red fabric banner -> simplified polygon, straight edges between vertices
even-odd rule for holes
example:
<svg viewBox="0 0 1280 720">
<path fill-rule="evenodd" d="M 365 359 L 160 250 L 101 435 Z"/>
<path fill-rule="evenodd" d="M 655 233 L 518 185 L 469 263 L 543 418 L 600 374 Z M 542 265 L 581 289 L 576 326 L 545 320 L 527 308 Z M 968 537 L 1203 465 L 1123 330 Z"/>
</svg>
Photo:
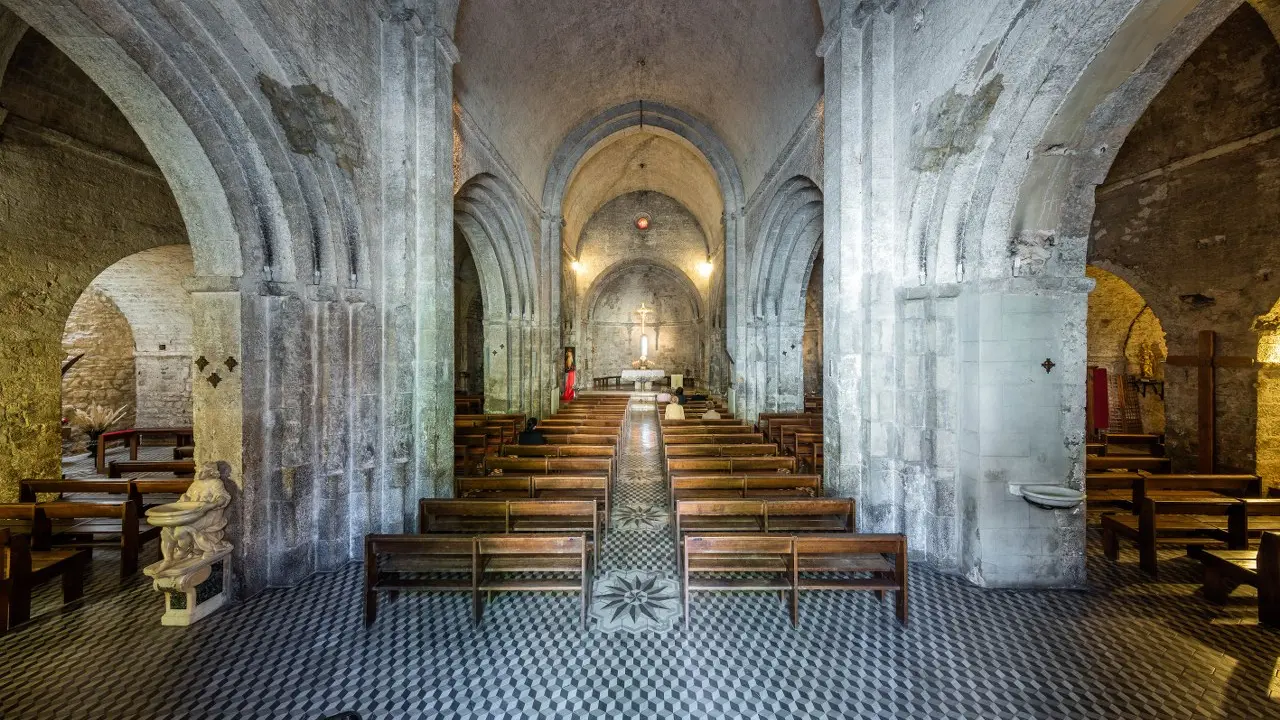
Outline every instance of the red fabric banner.
<svg viewBox="0 0 1280 720">
<path fill-rule="evenodd" d="M 575 383 L 576 373 L 576 369 L 572 369 L 566 372 L 565 387 L 562 397 L 562 402 L 567 403 L 572 402 L 576 397 Z"/>
<path fill-rule="evenodd" d="M 1095 430 L 1105 430 L 1109 429 L 1110 414 L 1108 374 L 1106 368 L 1096 367 L 1093 371 L 1093 423 Z"/>
</svg>

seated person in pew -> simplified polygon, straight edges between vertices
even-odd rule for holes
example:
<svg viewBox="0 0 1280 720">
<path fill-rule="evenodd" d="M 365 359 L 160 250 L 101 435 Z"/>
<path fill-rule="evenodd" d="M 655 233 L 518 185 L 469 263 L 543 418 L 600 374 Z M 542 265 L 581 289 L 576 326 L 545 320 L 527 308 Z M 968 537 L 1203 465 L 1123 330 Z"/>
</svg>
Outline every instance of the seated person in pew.
<svg viewBox="0 0 1280 720">
<path fill-rule="evenodd" d="M 673 400 L 682 406 L 688 403 L 688 398 L 685 396 L 683 387 L 676 389 Z"/>
<path fill-rule="evenodd" d="M 683 407 L 678 402 L 673 402 L 666 405 L 665 409 L 664 418 L 670 420 L 682 420 L 686 419 Z"/>
<path fill-rule="evenodd" d="M 537 428 L 538 422 L 538 418 L 530 418 L 526 423 L 525 430 L 519 434 L 517 444 L 522 445 L 543 445 L 547 444 L 546 438 L 542 431 Z"/>
<path fill-rule="evenodd" d="M 717 420 L 721 418 L 720 414 L 712 407 L 705 412 L 702 417 L 703 420 Z"/>
</svg>

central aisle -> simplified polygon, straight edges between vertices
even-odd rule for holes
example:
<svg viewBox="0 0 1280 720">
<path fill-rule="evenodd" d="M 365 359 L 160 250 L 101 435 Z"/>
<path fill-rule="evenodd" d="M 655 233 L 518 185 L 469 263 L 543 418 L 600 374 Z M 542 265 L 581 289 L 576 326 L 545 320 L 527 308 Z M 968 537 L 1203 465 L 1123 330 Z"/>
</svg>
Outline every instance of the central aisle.
<svg viewBox="0 0 1280 720">
<path fill-rule="evenodd" d="M 679 590 L 665 475 L 660 457 L 658 416 L 653 401 L 633 399 L 630 409 L 629 430 L 622 440 L 619 469 L 614 488 L 614 504 L 611 527 L 605 538 L 601 563 L 594 586 L 591 614 L 598 622 L 596 628 L 602 632 L 669 631 L 680 615 Z"/>
</svg>

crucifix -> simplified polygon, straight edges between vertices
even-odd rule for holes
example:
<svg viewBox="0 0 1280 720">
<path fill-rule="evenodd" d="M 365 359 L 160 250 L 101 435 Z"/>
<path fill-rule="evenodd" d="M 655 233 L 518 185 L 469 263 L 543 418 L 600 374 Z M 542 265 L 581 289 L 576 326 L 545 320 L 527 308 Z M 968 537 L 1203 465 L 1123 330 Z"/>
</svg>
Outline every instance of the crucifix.
<svg viewBox="0 0 1280 720">
<path fill-rule="evenodd" d="M 647 360 L 647 354 L 648 346 L 646 330 L 646 322 L 648 315 L 652 314 L 653 310 L 649 308 L 642 301 L 642 305 L 634 312 L 640 316 L 641 343 L 640 360 Z"/>
<path fill-rule="evenodd" d="M 1217 334 L 1210 329 L 1199 333 L 1197 354 L 1188 356 L 1169 356 L 1165 361 L 1167 365 L 1197 367 L 1198 423 L 1198 443 L 1197 472 L 1209 474 L 1216 472 L 1216 425 L 1215 421 L 1216 405 L 1216 389 L 1215 384 L 1217 368 L 1252 368 L 1259 365 L 1253 357 L 1217 356 Z"/>
</svg>

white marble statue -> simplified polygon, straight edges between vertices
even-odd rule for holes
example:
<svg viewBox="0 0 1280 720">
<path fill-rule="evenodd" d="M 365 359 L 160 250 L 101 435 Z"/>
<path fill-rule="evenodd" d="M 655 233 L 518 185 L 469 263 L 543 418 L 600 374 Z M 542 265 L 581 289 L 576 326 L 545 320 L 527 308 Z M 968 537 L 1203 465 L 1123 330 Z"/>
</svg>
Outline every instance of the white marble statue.
<svg viewBox="0 0 1280 720">
<path fill-rule="evenodd" d="M 174 505 L 160 507 L 169 508 L 176 506 L 191 511 L 184 514 L 181 524 L 164 523 L 161 532 L 161 548 L 163 560 L 153 567 L 158 574 L 194 559 L 204 559 L 225 553 L 232 547 L 225 539 L 226 509 L 232 498 L 225 485 L 230 478 L 230 468 L 227 463 L 219 461 L 215 463 L 206 463 L 199 471 L 188 489 Z"/>
</svg>

